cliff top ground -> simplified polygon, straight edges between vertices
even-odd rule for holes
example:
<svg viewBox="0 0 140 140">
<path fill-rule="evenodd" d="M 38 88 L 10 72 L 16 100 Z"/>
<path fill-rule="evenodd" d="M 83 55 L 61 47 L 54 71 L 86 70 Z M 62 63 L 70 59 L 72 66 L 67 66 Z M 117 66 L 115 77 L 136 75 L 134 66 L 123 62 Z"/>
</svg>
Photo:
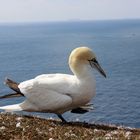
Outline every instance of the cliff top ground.
<svg viewBox="0 0 140 140">
<path fill-rule="evenodd" d="M 62 124 L 60 121 L 56 120 L 49 120 L 36 117 L 32 116 L 22 116 L 14 114 L 1 113 L 0 116 L 0 139 L 5 140 L 11 140 L 15 139 L 16 140 L 39 140 L 37 139 L 44 140 L 94 140 L 109 140 L 113 139 L 120 140 L 127 140 L 125 139 L 134 140 L 140 140 L 140 129 L 122 127 L 122 126 L 109 125 L 101 124 L 90 124 L 82 122 L 70 122 L 66 124 Z"/>
</svg>

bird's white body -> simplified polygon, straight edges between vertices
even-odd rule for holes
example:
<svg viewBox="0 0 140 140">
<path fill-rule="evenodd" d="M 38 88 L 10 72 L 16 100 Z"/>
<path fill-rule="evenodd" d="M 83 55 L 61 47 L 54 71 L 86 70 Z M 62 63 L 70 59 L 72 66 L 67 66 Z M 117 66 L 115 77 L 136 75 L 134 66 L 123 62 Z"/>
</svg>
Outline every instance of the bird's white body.
<svg viewBox="0 0 140 140">
<path fill-rule="evenodd" d="M 58 114 L 64 113 L 64 112 L 80 106 L 84 105 L 90 101 L 95 94 L 95 86 L 94 77 L 85 79 L 87 80 L 82 80 L 78 79 L 75 75 L 59 74 L 44 74 L 42 75 L 35 77 L 37 78 L 20 83 L 18 87 L 19 87 L 20 91 L 26 96 L 26 100 L 20 105 L 23 110 L 34 111 L 46 112 L 50 112 Z"/>
<path fill-rule="evenodd" d="M 26 97 L 25 101 L 19 104 L 0 107 L 0 109 L 4 109 L 10 111 L 19 111 L 23 110 L 27 111 L 46 112 L 61 114 L 67 111 L 86 105 L 95 95 L 95 80 L 94 75 L 92 71 L 92 63 L 97 67 L 101 74 L 105 75 L 106 76 L 104 72 L 99 65 L 95 59 L 96 58 L 93 52 L 89 48 L 85 47 L 79 47 L 72 51 L 72 52 L 69 58 L 69 64 L 70 68 L 73 73 L 73 75 L 65 74 L 46 74 L 40 75 L 36 77 L 33 79 L 22 82 L 18 85 L 18 87 L 23 95 Z"/>
</svg>

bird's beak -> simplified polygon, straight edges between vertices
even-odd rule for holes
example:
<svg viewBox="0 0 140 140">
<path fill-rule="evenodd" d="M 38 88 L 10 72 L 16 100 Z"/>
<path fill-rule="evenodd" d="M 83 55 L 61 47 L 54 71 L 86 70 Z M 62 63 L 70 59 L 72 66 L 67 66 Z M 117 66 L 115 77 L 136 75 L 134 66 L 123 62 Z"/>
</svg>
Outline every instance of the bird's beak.
<svg viewBox="0 0 140 140">
<path fill-rule="evenodd" d="M 94 58 L 91 60 L 89 60 L 89 62 L 92 68 L 93 67 L 94 68 L 99 72 L 106 78 L 106 74 L 102 68 L 101 67 L 97 60 Z"/>
</svg>

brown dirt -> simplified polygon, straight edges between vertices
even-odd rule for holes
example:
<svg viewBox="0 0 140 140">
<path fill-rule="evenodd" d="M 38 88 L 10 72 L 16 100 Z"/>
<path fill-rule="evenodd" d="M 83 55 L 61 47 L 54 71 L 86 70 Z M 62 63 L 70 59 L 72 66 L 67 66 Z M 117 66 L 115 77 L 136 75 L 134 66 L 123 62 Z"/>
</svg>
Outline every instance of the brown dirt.
<svg viewBox="0 0 140 140">
<path fill-rule="evenodd" d="M 122 127 L 113 125 L 95 124 L 91 124 L 80 122 L 70 122 L 66 124 L 62 124 L 60 121 L 54 120 L 48 120 L 31 116 L 22 116 L 14 114 L 7 114 L 4 113 L 0 114 L 0 140 L 128 140 L 140 140 L 140 129 Z"/>
</svg>

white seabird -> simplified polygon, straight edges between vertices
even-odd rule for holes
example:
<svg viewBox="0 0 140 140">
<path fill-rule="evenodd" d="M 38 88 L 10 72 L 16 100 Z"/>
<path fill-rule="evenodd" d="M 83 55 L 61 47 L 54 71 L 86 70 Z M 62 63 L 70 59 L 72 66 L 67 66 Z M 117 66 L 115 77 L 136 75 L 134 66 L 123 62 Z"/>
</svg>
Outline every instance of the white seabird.
<svg viewBox="0 0 140 140">
<path fill-rule="evenodd" d="M 94 68 L 100 72 L 105 78 L 107 76 L 99 64 L 97 60 L 95 55 L 91 49 L 87 47 L 80 47 L 75 49 L 74 49 L 71 53 L 69 57 L 69 66 L 71 70 L 73 73 L 73 75 L 55 73 L 57 74 L 43 74 L 38 76 L 33 79 L 25 81 L 24 81 L 19 84 L 9 79 L 6 79 L 6 84 L 16 92 L 15 94 L 11 94 L 0 97 L 1 99 L 4 98 L 20 96 L 24 96 L 27 98 L 22 103 L 0 107 L 0 109 L 2 109 L 6 111 L 19 111 L 44 112 L 53 113 L 57 114 L 60 119 L 64 122 L 66 121 L 62 116 L 63 113 L 70 110 L 75 113 L 85 113 L 84 109 L 95 95 L 95 79 L 94 75 L 92 71 L 92 68 Z"/>
</svg>

